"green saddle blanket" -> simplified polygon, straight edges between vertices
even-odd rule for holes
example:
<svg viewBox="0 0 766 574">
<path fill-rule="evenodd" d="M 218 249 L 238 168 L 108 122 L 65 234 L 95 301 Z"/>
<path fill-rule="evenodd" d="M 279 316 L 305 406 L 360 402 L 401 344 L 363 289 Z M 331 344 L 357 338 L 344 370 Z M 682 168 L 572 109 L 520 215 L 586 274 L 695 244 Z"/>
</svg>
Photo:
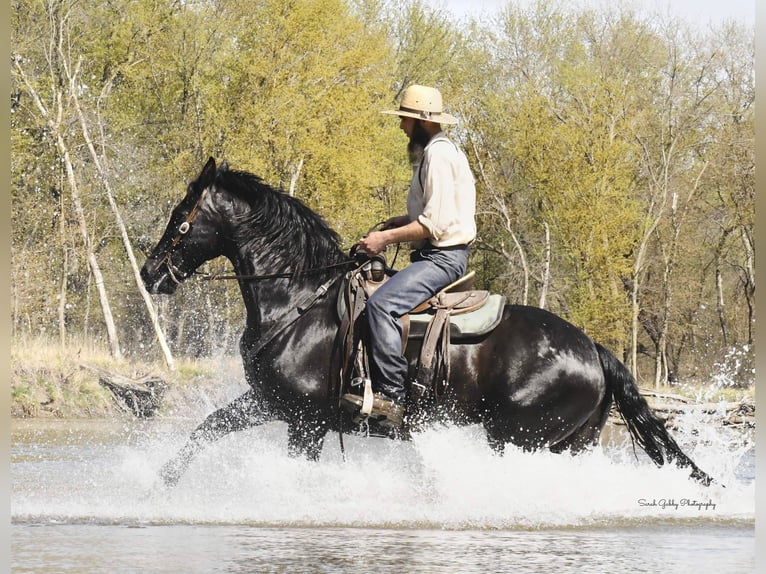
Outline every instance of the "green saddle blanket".
<svg viewBox="0 0 766 574">
<path fill-rule="evenodd" d="M 501 321 L 505 305 L 505 296 L 497 294 L 491 294 L 485 304 L 480 308 L 474 311 L 450 316 L 450 340 L 463 339 L 485 335 L 493 330 Z M 435 313 L 427 311 L 419 314 L 410 314 L 410 326 L 409 339 L 422 339 L 429 323 Z"/>
</svg>

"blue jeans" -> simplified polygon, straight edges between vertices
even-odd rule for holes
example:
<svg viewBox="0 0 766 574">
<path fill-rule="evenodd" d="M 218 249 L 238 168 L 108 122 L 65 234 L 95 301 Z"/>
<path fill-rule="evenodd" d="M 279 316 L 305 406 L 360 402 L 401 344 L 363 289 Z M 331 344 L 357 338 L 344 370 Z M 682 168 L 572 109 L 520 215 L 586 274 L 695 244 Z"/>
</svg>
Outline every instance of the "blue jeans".
<svg viewBox="0 0 766 574">
<path fill-rule="evenodd" d="M 396 402 L 403 403 L 407 393 L 405 383 L 408 373 L 408 363 L 402 352 L 402 326 L 399 318 L 465 274 L 469 250 L 467 246 L 441 248 L 429 247 L 411 253 L 411 264 L 390 277 L 368 300 L 366 310 L 370 332 L 370 353 L 373 387 L 376 392 L 381 392 Z"/>
</svg>

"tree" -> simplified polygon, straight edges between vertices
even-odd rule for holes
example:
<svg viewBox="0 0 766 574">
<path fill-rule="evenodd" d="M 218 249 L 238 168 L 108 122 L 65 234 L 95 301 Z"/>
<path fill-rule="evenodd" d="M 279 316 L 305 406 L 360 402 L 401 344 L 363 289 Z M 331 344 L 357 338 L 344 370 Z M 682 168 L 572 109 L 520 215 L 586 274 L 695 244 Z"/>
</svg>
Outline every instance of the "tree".
<svg viewBox="0 0 766 574">
<path fill-rule="evenodd" d="M 22 57 L 18 55 L 13 57 L 14 70 L 18 74 L 20 81 L 38 112 L 40 120 L 44 123 L 54 141 L 61 160 L 65 168 L 73 204 L 84 246 L 89 267 L 94 279 L 108 336 L 108 340 L 113 357 L 120 359 L 122 354 L 101 268 L 94 251 L 80 195 L 80 191 L 66 134 L 64 123 L 67 119 L 67 90 L 72 91 L 78 88 L 70 81 L 77 74 L 71 74 L 65 71 L 68 64 L 66 51 L 68 47 L 68 21 L 71 15 L 69 1 L 55 2 L 51 1 L 47 6 L 49 42 L 46 58 L 51 82 L 48 86 L 51 95 L 49 103 L 44 102 L 38 90 L 25 72 Z"/>
<path fill-rule="evenodd" d="M 350 245 L 374 223 L 401 211 L 411 173 L 402 132 L 381 110 L 395 106 L 402 88 L 416 82 L 438 86 L 461 124 L 449 132 L 468 154 L 477 179 L 479 232 L 472 261 L 484 286 L 505 293 L 510 301 L 539 304 L 568 318 L 611 347 L 622 348 L 633 371 L 660 384 L 703 375 L 733 353 L 752 355 L 755 291 L 753 105 L 753 31 L 732 25 L 697 35 L 676 20 L 646 18 L 625 8 L 582 10 L 545 0 L 523 8 L 510 3 L 494 20 L 459 23 L 421 0 L 256 0 L 111 0 L 14 0 L 12 16 L 14 54 L 11 93 L 13 334 L 57 334 L 62 345 L 81 336 L 120 340 L 120 352 L 144 354 L 160 342 L 144 309 L 153 308 L 137 284 L 134 248 L 151 249 L 185 186 L 209 155 L 256 174 L 319 211 Z M 172 353 L 207 354 L 233 350 L 243 312 L 234 283 L 188 281 L 182 298 L 152 300 Z M 108 302 L 113 324 L 109 329 L 92 301 Z M 225 271 L 224 260 L 207 263 L 203 271 Z"/>
<path fill-rule="evenodd" d="M 649 206 L 657 206 L 643 239 L 634 275 L 634 319 L 638 319 L 637 298 L 642 297 L 642 324 L 655 346 L 654 384 L 658 386 L 678 376 L 678 351 L 692 336 L 693 323 L 681 329 L 674 327 L 674 316 L 699 318 L 700 296 L 705 297 L 705 283 L 712 280 L 714 284 L 715 302 L 710 308 L 716 308 L 724 347 L 728 338 L 722 275 L 722 256 L 736 228 L 716 215 L 733 210 L 709 209 L 721 198 L 720 189 L 731 190 L 734 182 L 745 183 L 749 177 L 729 179 L 724 186 L 711 184 L 711 176 L 720 170 L 733 149 L 743 154 L 734 162 L 748 173 L 748 149 L 752 150 L 751 135 L 744 126 L 735 142 L 727 138 L 729 118 L 746 116 L 750 104 L 738 94 L 725 96 L 721 55 L 746 51 L 745 44 L 738 48 L 734 43 L 726 47 L 708 40 L 680 34 L 677 26 L 668 26 L 661 42 L 669 50 L 662 77 L 653 91 L 656 95 L 653 108 L 659 112 L 647 118 L 642 133 L 636 133 L 644 150 L 642 158 L 650 199 Z M 700 275 L 700 285 L 691 299 L 676 297 L 676 292 L 695 275 L 686 260 L 697 256 L 698 262 L 711 259 L 699 249 L 699 245 L 715 245 L 713 260 L 701 269 L 712 269 L 713 273 Z M 655 277 L 655 292 L 637 289 L 642 275 Z M 699 227 L 699 221 L 710 221 L 720 225 L 720 233 L 714 227 Z M 671 360 L 671 337 L 676 340 L 675 360 Z M 752 202 L 744 201 L 744 212 L 752 211 Z M 746 77 L 739 74 L 738 79 L 742 87 L 747 85 Z M 704 346 L 711 345 L 710 335 L 706 335 Z M 722 97 L 730 100 L 729 105 L 722 105 Z M 742 260 L 743 268 L 748 268 L 746 258 Z M 638 331 L 634 328 L 633 337 L 636 342 Z M 749 188 L 747 183 L 739 189 Z"/>
<path fill-rule="evenodd" d="M 490 38 L 494 66 L 480 68 L 476 82 L 482 93 L 471 107 L 472 137 L 480 175 L 489 197 L 488 212 L 497 214 L 518 255 L 524 286 L 529 276 L 536 277 L 541 300 L 548 300 L 550 266 L 558 270 L 559 278 L 552 278 L 557 306 L 572 320 L 612 344 L 624 344 L 626 305 L 622 281 L 631 274 L 629 256 L 636 244 L 640 204 L 634 200 L 636 144 L 629 133 L 640 89 L 635 56 L 641 49 L 638 32 L 623 20 L 602 18 L 589 11 L 575 17 L 541 4 L 530 16 L 510 7 L 502 16 L 500 32 Z M 533 258 L 526 257 L 524 245 L 540 244 Z M 502 242 L 491 247 L 510 258 Z M 523 228 L 518 234 L 512 230 L 512 220 Z M 526 300 L 528 288 L 524 287 L 521 300 Z"/>
</svg>

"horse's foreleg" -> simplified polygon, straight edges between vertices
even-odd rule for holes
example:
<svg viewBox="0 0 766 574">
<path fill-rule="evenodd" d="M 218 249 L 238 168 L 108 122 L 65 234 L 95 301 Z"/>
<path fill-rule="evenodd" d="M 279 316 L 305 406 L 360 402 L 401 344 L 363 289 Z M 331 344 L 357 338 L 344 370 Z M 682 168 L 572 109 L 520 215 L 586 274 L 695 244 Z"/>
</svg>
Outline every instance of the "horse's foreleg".
<svg viewBox="0 0 766 574">
<path fill-rule="evenodd" d="M 195 456 L 208 445 L 216 441 L 229 433 L 247 429 L 264 423 L 270 420 L 260 409 L 253 391 L 249 390 L 227 405 L 217 410 L 207 417 L 191 434 L 188 440 L 178 453 L 161 468 L 160 475 L 166 486 L 174 486 L 188 467 Z"/>
<path fill-rule="evenodd" d="M 324 439 L 329 427 L 326 418 L 318 417 L 311 417 L 307 419 L 303 417 L 297 421 L 290 423 L 288 427 L 288 452 L 291 457 L 304 457 L 309 460 L 314 461 L 318 461 L 323 447 Z"/>
</svg>

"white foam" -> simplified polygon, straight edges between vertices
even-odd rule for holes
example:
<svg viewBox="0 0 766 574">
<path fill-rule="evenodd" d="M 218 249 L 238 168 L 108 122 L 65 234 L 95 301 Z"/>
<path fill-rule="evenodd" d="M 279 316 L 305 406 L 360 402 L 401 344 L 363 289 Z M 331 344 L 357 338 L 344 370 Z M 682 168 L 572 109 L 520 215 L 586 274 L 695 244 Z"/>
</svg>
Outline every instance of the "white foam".
<svg viewBox="0 0 766 574">
<path fill-rule="evenodd" d="M 480 427 L 440 426 L 416 435 L 410 443 L 347 436 L 347 461 L 343 461 L 334 436 L 330 434 L 319 464 L 287 457 L 285 424 L 276 423 L 228 437 L 201 454 L 173 490 L 154 489 L 158 470 L 182 443 L 188 429 L 179 429 L 170 435 L 159 428 L 126 445 L 92 445 L 73 458 L 53 462 L 32 460 L 14 464 L 12 510 L 14 521 L 89 521 L 112 523 L 194 523 L 367 526 L 371 527 L 532 528 L 682 520 L 754 520 L 755 477 L 737 477 L 743 457 L 751 456 L 752 436 L 699 421 L 693 413 L 679 423 L 683 426 L 675 435 L 685 452 L 720 482 L 707 489 L 689 479 L 688 471 L 670 466 L 658 468 L 643 455 L 636 461 L 631 444 L 624 437 L 577 457 L 546 452 L 528 453 L 509 446 L 502 457 L 490 450 Z"/>
</svg>

